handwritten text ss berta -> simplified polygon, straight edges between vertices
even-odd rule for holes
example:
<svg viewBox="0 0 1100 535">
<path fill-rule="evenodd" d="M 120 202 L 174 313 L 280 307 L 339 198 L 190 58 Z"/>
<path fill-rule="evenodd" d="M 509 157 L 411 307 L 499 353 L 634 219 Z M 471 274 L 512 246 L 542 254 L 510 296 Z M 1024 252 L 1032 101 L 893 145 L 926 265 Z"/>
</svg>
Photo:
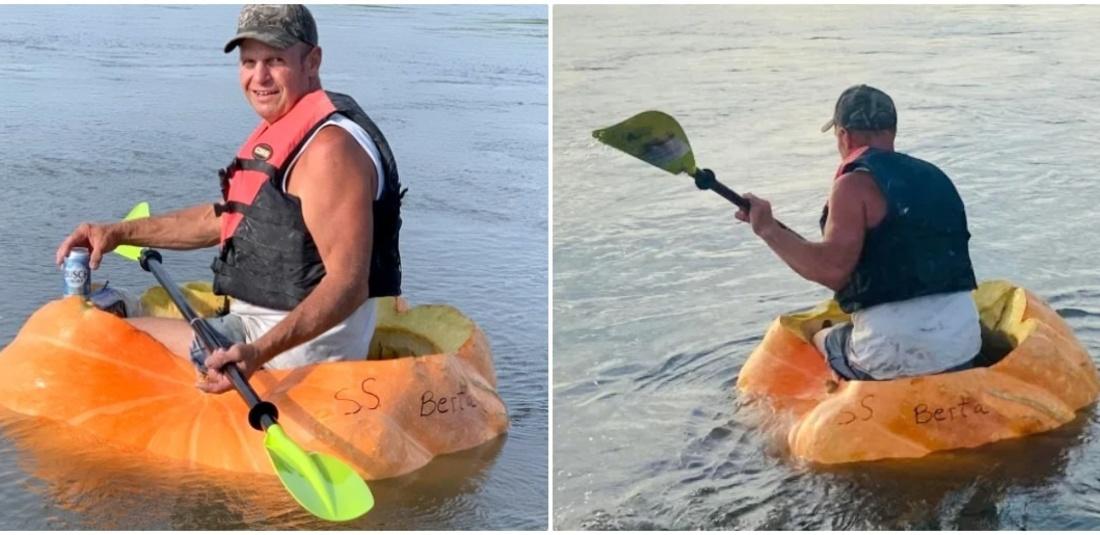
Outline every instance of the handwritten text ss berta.
<svg viewBox="0 0 1100 535">
<path fill-rule="evenodd" d="M 952 422 L 978 416 L 988 415 L 990 411 L 985 407 L 971 398 L 963 396 L 958 403 L 945 406 L 930 406 L 925 403 L 917 403 L 912 410 L 914 423 L 918 425 L 930 424 L 934 422 Z M 872 395 L 867 395 L 860 398 L 859 407 L 852 410 L 842 410 L 835 421 L 836 425 L 844 426 L 859 421 L 869 421 L 874 417 L 875 411 L 871 401 L 876 396 Z"/>
<path fill-rule="evenodd" d="M 463 411 L 467 408 L 474 408 L 478 406 L 474 398 L 467 393 L 465 384 L 459 386 L 458 391 L 452 395 L 426 390 L 420 394 L 419 415 L 425 417 Z M 370 387 L 375 378 L 370 377 L 362 380 L 357 387 L 343 388 L 332 394 L 335 400 L 348 403 L 344 410 L 344 415 L 352 415 L 357 414 L 364 410 L 371 411 L 379 409 L 382 405 L 382 398 L 377 394 L 371 391 Z"/>
</svg>

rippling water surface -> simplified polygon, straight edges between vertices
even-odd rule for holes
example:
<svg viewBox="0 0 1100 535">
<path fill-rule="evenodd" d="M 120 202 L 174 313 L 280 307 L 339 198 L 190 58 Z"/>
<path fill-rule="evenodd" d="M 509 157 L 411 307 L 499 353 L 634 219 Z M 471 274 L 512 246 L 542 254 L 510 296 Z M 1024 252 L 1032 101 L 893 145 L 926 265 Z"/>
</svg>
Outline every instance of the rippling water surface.
<svg viewBox="0 0 1100 535">
<path fill-rule="evenodd" d="M 213 474 L 134 455 L 113 455 L 100 445 L 43 422 L 0 417 L 0 529 L 288 529 L 307 528 L 402 529 L 545 528 L 547 516 L 547 9 L 543 6 L 315 6 L 324 61 L 321 73 L 325 87 L 354 95 L 388 135 L 406 187 L 402 244 L 406 296 L 413 304 L 443 302 L 457 306 L 481 325 L 493 346 L 501 394 L 510 411 L 511 429 L 505 438 L 471 451 L 447 456 L 404 478 L 371 483 L 379 504 L 363 520 L 332 527 L 314 520 L 291 501 L 274 478 Z M 61 293 L 61 277 L 51 261 L 57 244 L 79 221 L 118 219 L 138 200 L 149 200 L 155 211 L 215 200 L 218 193 L 214 170 L 224 165 L 257 121 L 238 89 L 234 56 L 220 52 L 235 26 L 238 6 L 0 6 L 0 211 L 0 345 L 8 344 L 31 311 Z M 137 267 L 111 256 L 93 277 L 129 288 L 145 288 L 154 281 Z M 210 251 L 164 255 L 176 280 L 209 279 Z"/>
<path fill-rule="evenodd" d="M 559 528 L 984 529 L 1100 529 L 1100 416 L 1089 406 L 1076 421 L 1048 434 L 930 458 L 829 469 L 807 467 L 788 459 L 778 441 L 759 431 L 758 416 L 734 391 L 738 371 L 775 315 L 823 300 L 830 293 L 790 272 L 746 226 L 734 223 L 732 206 L 717 196 L 596 143 L 590 133 L 647 109 L 661 109 L 680 119 L 699 161 L 735 190 L 765 196 L 785 223 L 807 234 L 813 233 L 838 160 L 833 136 L 819 132 L 841 90 L 854 83 L 870 83 L 891 93 L 899 109 L 898 149 L 934 162 L 952 176 L 968 208 L 974 266 L 980 279 L 1006 278 L 1035 291 L 1065 317 L 1095 360 L 1100 354 L 1100 242 L 1096 207 L 1100 168 L 1098 28 L 1100 7 L 797 6 L 556 6 L 554 10 L 554 526 Z"/>
</svg>

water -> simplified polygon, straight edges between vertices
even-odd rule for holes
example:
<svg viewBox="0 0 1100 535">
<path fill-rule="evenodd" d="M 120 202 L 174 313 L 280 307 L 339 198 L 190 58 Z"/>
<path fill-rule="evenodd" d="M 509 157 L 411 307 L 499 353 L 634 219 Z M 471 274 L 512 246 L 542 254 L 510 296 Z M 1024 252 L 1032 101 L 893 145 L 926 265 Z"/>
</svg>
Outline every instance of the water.
<svg viewBox="0 0 1100 535">
<path fill-rule="evenodd" d="M 1095 64 L 1100 7 L 800 6 L 556 6 L 554 10 L 554 513 L 555 528 L 984 529 L 1100 529 L 1100 417 L 1091 406 L 1073 423 L 1044 435 L 932 458 L 821 470 L 792 461 L 755 425 L 759 415 L 737 398 L 737 372 L 775 315 L 823 300 L 829 292 L 796 276 L 733 216 L 733 207 L 713 193 L 697 191 L 686 176 L 671 176 L 593 141 L 591 132 L 648 109 L 666 110 L 683 124 L 701 166 L 711 168 L 732 189 L 769 198 L 779 219 L 806 235 L 817 235 L 816 226 L 838 159 L 833 136 L 819 132 L 843 88 L 862 81 L 888 91 L 899 108 L 898 149 L 938 164 L 953 177 L 969 211 L 973 263 L 980 279 L 1006 278 L 1035 291 L 1064 316 L 1095 359 L 1100 355 L 1100 279 L 1097 274 L 1096 170 L 1100 168 L 1100 107 L 1093 105 L 1100 83 Z"/>
<path fill-rule="evenodd" d="M 407 186 L 402 243 L 406 295 L 412 303 L 446 302 L 457 306 L 481 325 L 493 346 L 501 394 L 511 413 L 508 437 L 472 451 L 445 457 L 407 477 L 371 483 L 379 503 L 371 514 L 341 529 L 543 529 L 547 522 L 547 36 L 546 6 L 315 6 L 323 53 L 322 80 L 327 88 L 354 95 L 387 134 Z M 149 200 L 155 212 L 218 199 L 216 174 L 258 121 L 237 87 L 235 56 L 220 52 L 235 27 L 238 6 L 4 6 L 0 12 L 0 179 L 3 228 L 0 232 L 0 344 L 7 345 L 32 310 L 60 295 L 61 271 L 52 265 L 55 247 L 78 222 L 120 219 L 136 201 Z M 328 529 L 296 506 L 271 478 L 213 474 L 130 455 L 111 456 L 98 445 L 41 421 L 4 421 L 0 435 L 0 529 Z M 153 278 L 113 254 L 92 277 L 135 290 L 152 285 Z M 165 253 L 166 266 L 177 280 L 209 279 L 210 252 Z"/>
</svg>

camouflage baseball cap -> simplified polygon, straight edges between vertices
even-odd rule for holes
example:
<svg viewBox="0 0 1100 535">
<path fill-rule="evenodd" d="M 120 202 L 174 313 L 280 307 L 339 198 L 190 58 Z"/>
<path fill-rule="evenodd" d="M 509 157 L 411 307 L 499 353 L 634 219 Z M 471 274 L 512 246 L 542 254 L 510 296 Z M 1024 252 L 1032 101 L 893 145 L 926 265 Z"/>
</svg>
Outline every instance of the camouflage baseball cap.
<svg viewBox="0 0 1100 535">
<path fill-rule="evenodd" d="M 860 130 L 871 131 L 896 129 L 897 121 L 896 109 L 892 100 L 886 93 L 880 90 L 866 85 L 860 84 L 848 88 L 839 97 L 835 107 L 834 116 L 822 127 L 821 131 L 825 132 L 836 126 L 850 130 Z"/>
<path fill-rule="evenodd" d="M 256 39 L 270 46 L 280 49 L 289 48 L 300 41 L 315 47 L 318 42 L 318 34 L 315 21 L 308 9 L 302 5 L 246 5 L 241 10 L 237 24 L 237 35 L 225 44 L 224 52 L 229 53 L 245 39 Z"/>
</svg>

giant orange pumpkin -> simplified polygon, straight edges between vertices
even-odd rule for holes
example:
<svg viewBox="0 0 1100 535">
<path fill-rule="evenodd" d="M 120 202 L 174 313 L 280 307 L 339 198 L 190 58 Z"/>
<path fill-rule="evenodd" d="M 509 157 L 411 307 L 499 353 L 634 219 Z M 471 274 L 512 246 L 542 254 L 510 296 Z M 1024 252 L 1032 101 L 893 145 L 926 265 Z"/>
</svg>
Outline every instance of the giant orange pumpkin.
<svg viewBox="0 0 1100 535">
<path fill-rule="evenodd" d="M 480 329 L 456 309 L 438 304 L 408 309 L 400 298 L 380 300 L 378 324 L 370 353 L 381 360 L 324 363 L 295 369 L 257 372 L 250 381 L 260 395 L 279 406 L 281 427 L 304 449 L 332 454 L 348 462 L 369 480 L 406 474 L 428 463 L 434 456 L 471 448 L 503 434 L 509 425 L 506 409 L 495 389 L 496 379 L 488 344 Z M 261 434 L 248 426 L 246 406 L 237 394 L 207 395 L 195 389 L 196 373 L 192 365 L 125 321 L 91 307 L 75 296 L 49 303 L 33 314 L 12 342 L 0 354 L 0 404 L 14 412 L 61 421 L 111 443 L 202 466 L 241 472 L 272 473 Z M 162 292 L 148 292 L 143 299 L 146 309 L 158 315 L 177 314 Z M 213 311 L 208 286 L 191 284 L 187 293 L 199 310 Z"/>
<path fill-rule="evenodd" d="M 983 354 L 993 365 L 937 375 L 882 381 L 834 381 L 822 357 L 810 340 L 826 321 L 846 321 L 847 317 L 833 301 L 826 302 L 809 311 L 781 316 L 773 323 L 738 375 L 738 389 L 746 396 L 767 401 L 775 411 L 794 417 L 778 420 L 791 422 L 787 437 L 791 453 L 798 458 L 825 464 L 881 459 L 920 457 L 936 451 L 971 447 L 1053 429 L 1075 419 L 1075 412 L 1095 401 L 1100 391 L 1100 376 L 1092 360 L 1063 319 L 1033 294 L 1003 281 L 983 282 L 974 293 L 982 324 Z"/>
</svg>

